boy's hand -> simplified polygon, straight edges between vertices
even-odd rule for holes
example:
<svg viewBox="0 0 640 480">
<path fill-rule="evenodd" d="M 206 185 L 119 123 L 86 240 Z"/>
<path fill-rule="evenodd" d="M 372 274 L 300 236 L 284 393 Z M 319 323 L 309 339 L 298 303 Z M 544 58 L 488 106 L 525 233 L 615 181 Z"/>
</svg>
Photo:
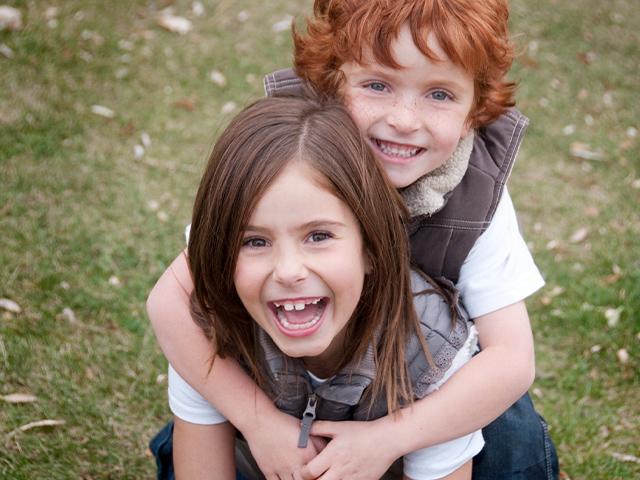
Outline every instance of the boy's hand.
<svg viewBox="0 0 640 480">
<path fill-rule="evenodd" d="M 301 467 L 314 458 L 322 447 L 322 443 L 311 437 L 313 441 L 309 442 L 307 448 L 303 449 L 297 447 L 298 439 L 300 432 L 300 420 L 279 411 L 275 410 L 267 415 L 261 417 L 257 425 L 250 429 L 246 429 L 242 432 L 249 445 L 250 450 L 260 469 L 268 480 L 300 478 Z"/>
<path fill-rule="evenodd" d="M 391 443 L 394 435 L 390 435 L 386 424 L 379 421 L 363 422 L 343 421 L 339 422 L 321 421 L 315 421 L 312 427 L 311 433 L 318 436 L 327 437 L 331 439 L 325 448 L 301 470 L 301 479 L 306 480 L 320 479 L 325 480 L 370 480 L 374 478 L 381 478 L 391 465 L 401 454 L 396 454 Z"/>
</svg>

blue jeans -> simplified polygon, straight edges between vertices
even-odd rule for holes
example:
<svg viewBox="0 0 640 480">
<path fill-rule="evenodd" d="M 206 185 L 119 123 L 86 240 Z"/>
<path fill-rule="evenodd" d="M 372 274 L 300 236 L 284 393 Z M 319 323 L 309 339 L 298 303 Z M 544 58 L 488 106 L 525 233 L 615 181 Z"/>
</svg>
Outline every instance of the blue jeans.
<svg viewBox="0 0 640 480">
<path fill-rule="evenodd" d="M 483 434 L 486 444 L 482 451 L 473 459 L 473 480 L 557 480 L 559 471 L 557 455 L 545 422 L 535 410 L 530 397 L 526 394 L 496 420 L 483 429 Z M 156 459 L 158 480 L 174 480 L 172 449 L 173 422 L 169 422 L 151 441 L 150 448 Z M 238 473 L 237 480 L 247 480 Z"/>
<path fill-rule="evenodd" d="M 544 420 L 535 410 L 529 394 L 526 394 L 493 422 L 483 429 L 483 435 L 486 443 L 484 449 L 473 459 L 473 480 L 558 480 L 559 472 L 558 460 L 555 448 L 549 435 L 547 425 Z"/>
<path fill-rule="evenodd" d="M 175 474 L 173 464 L 173 447 L 172 443 L 174 422 L 170 421 L 156 434 L 150 442 L 149 446 L 155 458 L 157 467 L 157 480 L 175 480 Z M 248 480 L 238 472 L 236 476 L 236 480 Z"/>
</svg>

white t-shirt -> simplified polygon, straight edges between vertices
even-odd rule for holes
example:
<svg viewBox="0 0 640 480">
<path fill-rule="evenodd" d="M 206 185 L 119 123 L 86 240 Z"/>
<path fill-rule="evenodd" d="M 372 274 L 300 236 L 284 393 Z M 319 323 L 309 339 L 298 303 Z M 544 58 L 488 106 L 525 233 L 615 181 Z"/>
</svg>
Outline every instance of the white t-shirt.
<svg viewBox="0 0 640 480">
<path fill-rule="evenodd" d="M 404 474 L 415 480 L 433 480 L 441 478 L 455 471 L 480 452 L 484 445 L 481 429 L 468 435 L 430 447 L 414 451 L 402 457 Z M 191 423 L 208 425 L 221 423 L 227 420 L 194 389 L 169 365 L 168 386 L 170 408 L 175 416 L 183 420 Z M 469 361 L 478 348 L 478 333 L 474 326 L 470 323 L 468 339 L 453 359 L 451 366 L 439 381 L 427 390 L 427 395 L 436 390 L 458 370 Z M 317 388 L 321 384 L 330 379 L 320 379 L 309 372 L 310 382 L 313 388 Z"/>
<path fill-rule="evenodd" d="M 525 299 L 543 286 L 544 281 L 519 230 L 516 214 L 506 187 L 491 223 L 487 229 L 477 240 L 464 262 L 460 272 L 459 280 L 456 286 L 460 292 L 461 301 L 471 318 L 476 318 Z"/>
</svg>

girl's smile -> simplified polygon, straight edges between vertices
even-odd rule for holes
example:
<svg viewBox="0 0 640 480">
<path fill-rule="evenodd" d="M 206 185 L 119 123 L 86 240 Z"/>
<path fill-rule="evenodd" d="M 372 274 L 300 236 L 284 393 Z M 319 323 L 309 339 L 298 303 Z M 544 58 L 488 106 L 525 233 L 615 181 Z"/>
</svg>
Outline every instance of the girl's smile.
<svg viewBox="0 0 640 480">
<path fill-rule="evenodd" d="M 337 362 L 342 351 L 344 330 L 360 300 L 368 263 L 364 250 L 359 224 L 350 209 L 324 185 L 323 178 L 303 161 L 292 160 L 276 178 L 258 201 L 245 229 L 235 269 L 234 282 L 239 297 L 249 314 L 266 332 L 282 352 L 291 357 L 303 358 L 308 368 L 313 371 L 313 365 L 321 365 L 323 370 Z"/>
</svg>

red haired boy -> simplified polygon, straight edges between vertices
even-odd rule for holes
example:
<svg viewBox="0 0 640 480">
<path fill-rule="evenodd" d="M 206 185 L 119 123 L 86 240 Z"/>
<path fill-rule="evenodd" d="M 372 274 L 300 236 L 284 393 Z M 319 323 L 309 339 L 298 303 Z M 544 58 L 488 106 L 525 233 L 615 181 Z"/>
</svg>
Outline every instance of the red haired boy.
<svg viewBox="0 0 640 480">
<path fill-rule="evenodd" d="M 557 477 L 557 459 L 545 425 L 536 413 L 526 392 L 534 376 L 533 342 L 524 300 L 544 284 L 519 232 L 515 212 L 505 187 L 528 120 L 513 108 L 515 85 L 505 79 L 514 57 L 508 33 L 508 9 L 507 0 L 317 0 L 305 33 L 294 32 L 296 77 L 291 71 L 278 71 L 264 79 L 267 92 L 301 89 L 301 79 L 317 90 L 341 97 L 395 186 L 399 188 L 413 216 L 410 231 L 413 261 L 433 277 L 445 277 L 454 282 L 480 333 L 481 352 L 439 392 L 420 401 L 397 420 L 388 418 L 365 424 L 316 423 L 313 433 L 333 438 L 328 447 L 303 469 L 304 478 L 355 478 L 378 478 L 392 460 L 414 450 L 447 441 L 482 427 L 487 446 L 474 460 L 473 479 L 535 479 Z M 184 288 L 192 288 L 184 259 L 181 255 L 156 285 L 148 301 L 149 314 L 160 343 L 171 364 L 244 434 L 265 474 L 288 478 L 306 460 L 291 448 L 282 447 L 293 434 L 291 423 L 266 424 L 255 417 L 259 408 L 270 409 L 268 401 L 258 392 L 256 404 L 242 405 L 228 395 L 230 386 L 255 388 L 230 360 L 216 361 L 218 371 L 207 377 L 205 359 L 213 353 L 202 335 L 190 321 Z M 182 344 L 171 334 L 180 327 Z"/>
</svg>

